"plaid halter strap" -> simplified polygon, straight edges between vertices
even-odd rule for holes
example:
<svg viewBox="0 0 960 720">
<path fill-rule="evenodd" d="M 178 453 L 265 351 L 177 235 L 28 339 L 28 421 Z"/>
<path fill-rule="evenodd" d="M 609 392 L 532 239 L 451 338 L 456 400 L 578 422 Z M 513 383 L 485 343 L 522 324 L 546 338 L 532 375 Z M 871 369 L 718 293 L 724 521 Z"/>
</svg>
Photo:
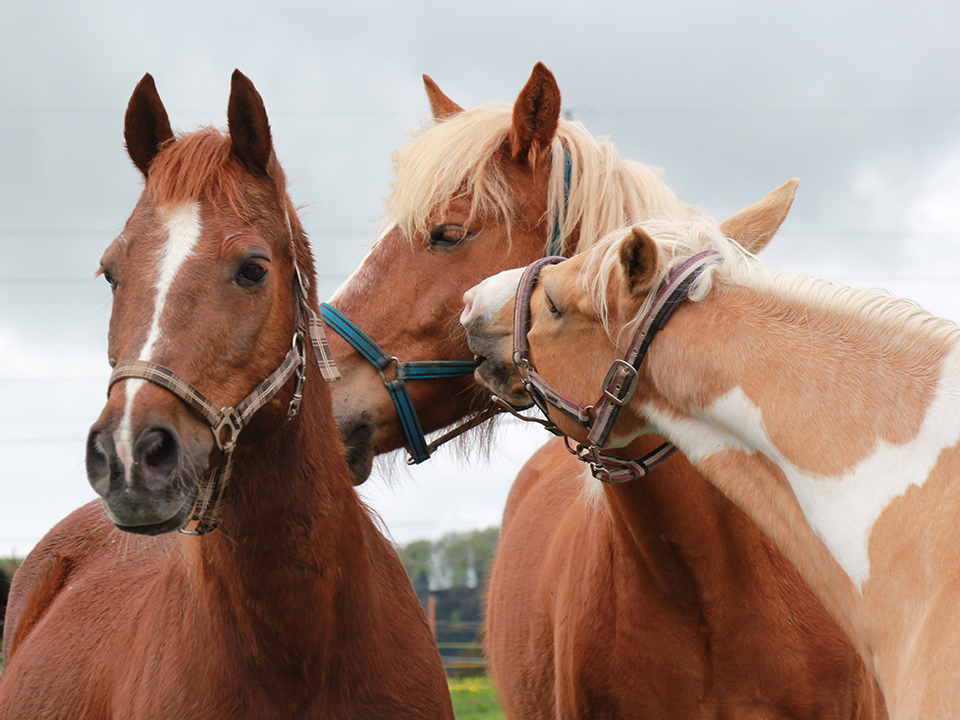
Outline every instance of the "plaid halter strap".
<svg viewBox="0 0 960 720">
<path fill-rule="evenodd" d="M 267 404 L 291 378 L 295 378 L 294 392 L 287 413 L 288 421 L 297 415 L 301 404 L 306 372 L 306 342 L 310 343 L 318 369 L 324 382 L 332 382 L 341 378 L 332 356 L 319 317 L 306 303 L 308 284 L 295 267 L 295 329 L 290 349 L 276 370 L 254 388 L 250 394 L 234 407 L 217 408 L 194 387 L 174 371 L 157 364 L 138 360 L 120 362 L 116 365 L 109 380 L 108 391 L 118 382 L 128 379 L 146 380 L 162 387 L 175 395 L 208 423 L 222 456 L 217 468 L 206 473 L 207 481 L 201 483 L 199 496 L 192 512 L 180 529 L 182 533 L 203 536 L 218 526 L 223 498 L 230 479 L 238 436 L 257 411 Z M 187 529 L 191 522 L 196 522 L 194 529 Z"/>
</svg>

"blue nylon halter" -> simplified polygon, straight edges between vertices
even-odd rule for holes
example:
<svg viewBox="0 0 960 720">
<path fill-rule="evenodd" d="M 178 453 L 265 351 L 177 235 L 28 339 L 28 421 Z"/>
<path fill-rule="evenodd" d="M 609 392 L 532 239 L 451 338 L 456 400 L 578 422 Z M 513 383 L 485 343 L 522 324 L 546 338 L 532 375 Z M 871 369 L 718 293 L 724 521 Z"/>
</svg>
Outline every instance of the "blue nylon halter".
<svg viewBox="0 0 960 720">
<path fill-rule="evenodd" d="M 554 233 L 549 243 L 546 256 L 557 256 L 562 255 L 560 218 L 558 216 L 555 221 L 556 225 L 554 229 Z M 564 146 L 564 200 L 565 210 L 568 206 L 572 167 L 571 159 L 566 147 Z"/>
<path fill-rule="evenodd" d="M 377 368 L 393 401 L 410 448 L 410 462 L 417 465 L 430 458 L 431 450 L 427 443 L 405 380 L 453 378 L 471 375 L 477 366 L 477 361 L 402 361 L 388 354 L 356 325 L 338 310 L 328 303 L 320 303 L 320 309 L 323 320 L 366 359 Z M 564 203 L 568 205 L 572 166 L 568 150 L 564 146 Z M 560 218 L 558 216 L 553 236 L 550 241 L 548 255 L 559 255 L 561 250 Z M 394 362 L 396 366 L 396 378 L 388 382 L 383 372 Z M 472 427 L 472 423 L 468 422 L 462 428 Z"/>
<path fill-rule="evenodd" d="M 343 314 L 328 303 L 321 303 L 320 308 L 324 321 L 339 334 L 379 371 L 394 403 L 410 448 L 412 463 L 418 464 L 430 458 L 430 452 L 405 380 L 451 378 L 471 375 L 477 366 L 477 361 L 400 361 L 395 357 L 389 355 L 375 342 Z M 388 381 L 383 372 L 392 364 L 396 364 L 396 378 Z"/>
</svg>

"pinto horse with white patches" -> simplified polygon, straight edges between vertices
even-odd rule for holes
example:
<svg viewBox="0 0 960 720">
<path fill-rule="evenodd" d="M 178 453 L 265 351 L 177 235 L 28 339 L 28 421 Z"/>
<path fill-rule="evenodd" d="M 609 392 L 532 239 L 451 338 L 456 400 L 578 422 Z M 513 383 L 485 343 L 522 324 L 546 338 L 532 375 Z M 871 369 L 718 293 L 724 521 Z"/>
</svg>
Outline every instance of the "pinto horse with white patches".
<svg viewBox="0 0 960 720">
<path fill-rule="evenodd" d="M 788 276 L 764 268 L 710 223 L 645 222 L 607 237 L 591 250 L 564 262 L 529 270 L 514 301 L 520 272 L 507 273 L 468 293 L 463 317 L 473 349 L 487 358 L 477 371 L 493 391 L 515 404 L 538 398 L 563 433 L 588 447 L 597 464 L 611 470 L 643 450 L 637 438 L 651 431 L 670 439 L 721 490 L 761 526 L 791 560 L 851 638 L 881 685 L 892 718 L 955 718 L 960 716 L 960 595 L 960 532 L 956 520 L 960 511 L 960 332 L 954 324 L 926 313 L 912 303 L 811 278 Z M 582 423 L 575 408 L 593 403 Z"/>
<path fill-rule="evenodd" d="M 314 264 L 307 240 L 286 191 L 261 98 L 247 78 L 235 72 L 229 104 L 229 136 L 211 128 L 175 138 L 151 76 L 140 81 L 127 109 L 125 136 L 130 156 L 145 178 L 145 189 L 122 234 L 103 255 L 102 272 L 115 291 L 108 346 L 113 370 L 106 407 L 90 432 L 87 453 L 88 478 L 102 500 L 79 509 L 55 527 L 30 554 L 15 578 L 4 636 L 5 670 L 0 686 L 0 718 L 21 719 L 302 718 L 452 718 L 452 708 L 436 644 L 397 554 L 377 528 L 354 490 L 324 380 L 336 379 L 315 312 Z"/>
<path fill-rule="evenodd" d="M 508 718 L 870 718 L 878 716 L 875 685 L 850 643 L 783 556 L 747 517 L 700 476 L 682 456 L 676 454 L 642 481 L 586 492 L 582 466 L 558 440 L 547 443 L 524 467 L 510 492 L 488 590 L 485 646 Z M 440 360 L 475 366 L 458 322 L 463 291 L 490 274 L 533 261 L 547 252 L 567 253 L 588 247 L 601 233 L 649 216 L 688 217 L 698 212 L 681 202 L 652 169 L 618 156 L 612 143 L 595 140 L 581 125 L 560 119 L 560 93 L 552 73 L 538 64 L 515 102 L 464 110 L 424 78 L 435 121 L 397 152 L 386 229 L 349 280 L 329 302 L 356 326 L 324 312 L 362 351 L 333 334 L 329 340 L 345 379 L 333 386 L 335 411 L 345 433 L 356 478 L 366 478 L 372 454 L 414 444 L 394 407 L 414 408 L 423 432 L 436 431 L 484 407 L 472 377 L 398 379 L 393 356 L 408 364 Z M 793 181 L 723 223 L 726 234 L 760 246 L 774 234 L 788 211 L 796 185 Z M 402 379 L 409 393 L 409 405 L 396 400 Z M 380 348 L 359 342 L 358 329 Z"/>
</svg>

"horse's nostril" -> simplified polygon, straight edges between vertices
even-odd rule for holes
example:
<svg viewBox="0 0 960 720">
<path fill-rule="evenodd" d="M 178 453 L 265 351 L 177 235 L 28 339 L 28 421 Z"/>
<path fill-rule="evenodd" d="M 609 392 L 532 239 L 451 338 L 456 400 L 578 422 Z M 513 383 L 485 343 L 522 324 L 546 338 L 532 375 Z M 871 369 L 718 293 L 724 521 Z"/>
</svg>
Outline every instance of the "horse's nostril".
<svg viewBox="0 0 960 720">
<path fill-rule="evenodd" d="M 111 465 L 112 443 L 110 448 L 104 446 L 104 441 L 109 442 L 109 437 L 93 429 L 88 436 L 86 455 L 86 467 L 89 480 L 95 491 L 104 496 L 109 489 Z"/>
<path fill-rule="evenodd" d="M 175 435 L 170 431 L 164 428 L 152 428 L 142 433 L 135 448 L 135 463 L 139 465 L 141 476 L 148 486 L 154 483 L 162 484 L 168 481 L 178 471 L 180 454 L 179 443 Z"/>
</svg>

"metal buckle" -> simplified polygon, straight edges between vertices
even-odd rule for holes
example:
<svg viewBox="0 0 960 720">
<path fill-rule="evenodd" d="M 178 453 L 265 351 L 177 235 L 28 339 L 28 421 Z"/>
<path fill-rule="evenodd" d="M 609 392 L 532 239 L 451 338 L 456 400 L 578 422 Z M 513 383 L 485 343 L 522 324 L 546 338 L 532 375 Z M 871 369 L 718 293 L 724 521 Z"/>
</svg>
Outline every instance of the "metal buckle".
<svg viewBox="0 0 960 720">
<path fill-rule="evenodd" d="M 299 362 L 296 372 L 294 389 L 292 398 L 288 409 L 287 420 L 291 420 L 298 414 L 302 400 L 302 391 L 305 383 L 306 361 L 306 342 L 302 332 L 296 332 L 292 341 L 292 348 L 298 352 Z"/>
<path fill-rule="evenodd" d="M 220 450 L 224 452 L 233 447 L 241 429 L 239 425 L 239 418 L 234 407 L 226 407 L 221 409 L 221 419 L 217 426 L 213 428 L 213 434 Z M 229 430 L 229 436 L 226 442 L 222 441 L 221 436 L 224 429 Z"/>
<path fill-rule="evenodd" d="M 636 390 L 638 385 L 639 378 L 637 370 L 629 363 L 621 359 L 617 359 L 611 365 L 607 372 L 603 382 L 603 394 L 614 404 L 618 406 L 622 406 L 629 402 Z M 613 382 L 615 374 L 620 367 L 624 368 L 627 374 L 624 380 L 627 384 L 625 388 L 622 383 L 615 388 L 617 395 L 610 391 L 610 386 Z"/>
</svg>

